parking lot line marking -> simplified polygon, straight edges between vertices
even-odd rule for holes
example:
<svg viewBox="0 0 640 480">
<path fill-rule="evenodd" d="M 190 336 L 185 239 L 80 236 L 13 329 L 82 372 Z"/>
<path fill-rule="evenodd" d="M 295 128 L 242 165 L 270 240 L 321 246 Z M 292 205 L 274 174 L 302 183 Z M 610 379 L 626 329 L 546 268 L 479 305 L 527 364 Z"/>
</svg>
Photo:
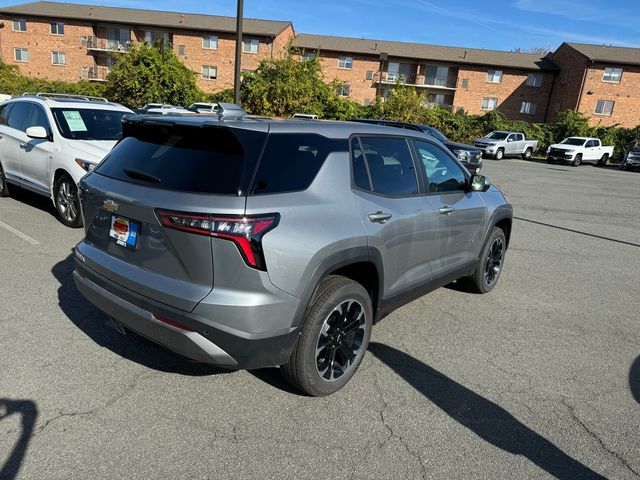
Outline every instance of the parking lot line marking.
<svg viewBox="0 0 640 480">
<path fill-rule="evenodd" d="M 29 236 L 23 233 L 11 226 L 1 221 L 0 222 L 0 227 L 1 227 L 19 237 L 32 245 L 38 245 L 41 243 Z"/>
</svg>

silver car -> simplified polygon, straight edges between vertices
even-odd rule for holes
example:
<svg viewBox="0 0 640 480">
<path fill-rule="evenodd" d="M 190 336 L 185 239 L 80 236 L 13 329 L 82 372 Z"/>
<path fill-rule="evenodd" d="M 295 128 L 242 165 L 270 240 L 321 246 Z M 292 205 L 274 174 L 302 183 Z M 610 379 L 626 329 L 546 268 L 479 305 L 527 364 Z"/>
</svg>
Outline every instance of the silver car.
<svg viewBox="0 0 640 480">
<path fill-rule="evenodd" d="M 75 248 L 75 281 L 82 294 L 120 324 L 192 360 L 233 368 L 280 367 L 286 378 L 299 389 L 314 397 L 333 393 L 348 383 L 366 352 L 373 324 L 402 305 L 454 280 L 481 294 L 491 291 L 500 277 L 511 231 L 512 207 L 501 191 L 480 175 L 470 175 L 438 140 L 420 132 L 351 122 L 277 121 L 234 117 L 232 121 L 197 116 L 132 116 L 124 120 L 123 138 L 99 166 L 81 180 L 80 191 L 86 236 Z"/>
</svg>

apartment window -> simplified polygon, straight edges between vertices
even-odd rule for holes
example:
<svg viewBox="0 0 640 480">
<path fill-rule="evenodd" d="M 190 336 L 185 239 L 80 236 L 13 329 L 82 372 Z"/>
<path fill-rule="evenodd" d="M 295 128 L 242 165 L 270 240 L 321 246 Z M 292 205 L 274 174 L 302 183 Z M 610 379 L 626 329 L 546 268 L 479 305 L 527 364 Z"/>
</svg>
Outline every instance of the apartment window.
<svg viewBox="0 0 640 480">
<path fill-rule="evenodd" d="M 16 62 L 28 62 L 29 58 L 28 49 L 24 48 L 14 48 L 14 58 Z"/>
<path fill-rule="evenodd" d="M 568 83 L 569 75 L 569 70 L 564 70 L 562 71 L 561 80 L 561 84 L 566 84 Z"/>
<path fill-rule="evenodd" d="M 25 19 L 14 19 L 16 20 L 12 20 L 12 30 L 15 32 L 26 32 L 27 28 L 26 21 Z"/>
<path fill-rule="evenodd" d="M 213 66 L 202 66 L 202 79 L 207 80 L 215 80 L 217 77 L 217 67 Z"/>
<path fill-rule="evenodd" d="M 594 113 L 598 115 L 611 116 L 613 112 L 615 102 L 608 100 L 598 100 L 595 109 Z"/>
<path fill-rule="evenodd" d="M 66 63 L 66 56 L 64 52 L 57 52 L 55 51 L 51 53 L 52 60 L 52 64 L 55 65 L 65 65 Z"/>
<path fill-rule="evenodd" d="M 461 88 L 466 89 L 468 89 L 469 85 L 469 79 L 467 78 L 463 78 L 461 82 Z"/>
<path fill-rule="evenodd" d="M 488 70 L 486 81 L 489 83 L 501 83 L 502 78 L 503 74 L 502 70 L 489 69 L 491 70 Z"/>
<path fill-rule="evenodd" d="M 106 59 L 106 66 L 108 71 L 110 71 L 117 62 L 117 59 L 113 57 L 108 56 Z"/>
<path fill-rule="evenodd" d="M 374 75 L 374 71 L 370 70 L 367 70 L 366 73 L 366 80 L 373 80 Z"/>
<path fill-rule="evenodd" d="M 159 41 L 161 41 L 166 44 L 172 44 L 172 35 L 170 32 L 160 31 L 146 31 L 144 37 L 146 42 L 150 44 L 154 44 Z M 122 32 L 120 35 L 120 41 L 122 41 Z M 128 36 L 130 36 L 129 31 L 126 31 Z"/>
<path fill-rule="evenodd" d="M 339 56 L 338 61 L 338 68 L 345 69 L 352 69 L 353 65 L 353 57 L 349 56 Z"/>
<path fill-rule="evenodd" d="M 535 115 L 537 108 L 537 103 L 534 102 L 524 101 L 521 104 L 520 112 L 521 114 L 530 115 Z"/>
<path fill-rule="evenodd" d="M 62 22 L 55 22 L 55 21 L 50 23 L 50 33 L 53 35 L 64 35 L 64 23 Z"/>
<path fill-rule="evenodd" d="M 610 83 L 618 83 L 620 82 L 623 70 L 622 68 L 614 67 L 606 67 L 605 70 L 602 81 Z"/>
<path fill-rule="evenodd" d="M 243 39 L 242 43 L 243 47 L 243 52 L 248 53 L 259 53 L 259 40 L 257 39 Z"/>
<path fill-rule="evenodd" d="M 218 37 L 214 35 L 204 35 L 202 41 L 202 47 L 205 49 L 217 49 L 218 47 Z"/>
<path fill-rule="evenodd" d="M 495 110 L 497 106 L 497 98 L 486 98 L 486 97 L 482 99 L 481 109 L 485 111 L 488 111 Z"/>
<path fill-rule="evenodd" d="M 315 59 L 316 58 L 316 54 L 312 52 L 303 52 L 301 55 L 301 60 L 304 61 L 311 61 Z"/>
<path fill-rule="evenodd" d="M 337 89 L 337 94 L 338 96 L 347 97 L 350 95 L 350 85 L 347 83 L 340 85 Z"/>
<path fill-rule="evenodd" d="M 538 73 L 530 73 L 527 75 L 526 86 L 537 87 L 541 87 L 543 79 L 543 78 L 542 74 Z"/>
<path fill-rule="evenodd" d="M 561 112 L 562 108 L 562 101 L 556 101 L 554 105 L 554 112 L 555 114 L 559 114 Z"/>
<path fill-rule="evenodd" d="M 179 45 L 177 46 L 178 54 L 179 56 L 183 56 L 183 58 L 186 54 L 186 46 L 184 45 Z"/>
</svg>

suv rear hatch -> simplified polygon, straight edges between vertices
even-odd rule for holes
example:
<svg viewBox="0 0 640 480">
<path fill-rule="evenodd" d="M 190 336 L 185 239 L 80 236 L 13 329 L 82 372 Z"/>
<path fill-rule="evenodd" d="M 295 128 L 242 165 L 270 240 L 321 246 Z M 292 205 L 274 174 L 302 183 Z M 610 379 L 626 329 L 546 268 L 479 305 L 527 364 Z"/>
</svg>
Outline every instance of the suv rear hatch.
<svg viewBox="0 0 640 480">
<path fill-rule="evenodd" d="M 190 312 L 212 290 L 214 283 L 213 250 L 218 240 L 194 228 L 198 218 L 206 218 L 206 214 L 244 216 L 246 191 L 266 138 L 267 125 L 254 122 L 249 129 L 236 125 L 232 127 L 213 121 L 203 123 L 192 118 L 160 119 L 134 117 L 125 121 L 123 138 L 99 166 L 81 180 L 80 187 L 86 236 L 77 248 L 86 265 L 113 282 L 159 302 Z M 166 228 L 167 214 L 176 214 L 172 218 L 180 223 L 179 228 Z M 189 218 L 179 216 L 187 212 Z"/>
</svg>

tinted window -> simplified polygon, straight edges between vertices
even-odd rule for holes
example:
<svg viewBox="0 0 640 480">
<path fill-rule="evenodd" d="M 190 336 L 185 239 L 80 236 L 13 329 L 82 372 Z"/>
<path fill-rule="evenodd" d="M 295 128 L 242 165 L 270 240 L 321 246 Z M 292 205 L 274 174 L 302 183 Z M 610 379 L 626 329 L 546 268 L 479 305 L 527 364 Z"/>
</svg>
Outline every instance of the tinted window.
<svg viewBox="0 0 640 480">
<path fill-rule="evenodd" d="M 126 137 L 118 144 L 95 170 L 99 174 L 121 180 L 158 188 L 198 193 L 223 194 L 236 195 L 247 177 L 253 173 L 257 157 L 264 143 L 264 134 L 245 130 L 214 127 L 196 128 L 192 127 L 147 125 L 126 125 L 125 130 Z"/>
<path fill-rule="evenodd" d="M 462 169 L 450 156 L 437 146 L 427 142 L 415 141 L 416 149 L 423 164 L 429 187 L 429 192 L 442 192 L 464 190 L 466 183 L 466 178 Z"/>
<path fill-rule="evenodd" d="M 423 127 L 426 133 L 427 133 L 435 138 L 441 142 L 445 142 L 448 140 L 447 139 L 443 134 L 433 127 L 425 125 Z"/>
<path fill-rule="evenodd" d="M 30 127 L 37 126 L 45 127 L 48 132 L 50 132 L 49 122 L 47 118 L 46 113 L 43 108 L 38 105 L 33 104 L 31 108 L 31 111 L 26 123 L 25 130 Z"/>
<path fill-rule="evenodd" d="M 520 141 L 524 140 L 524 138 L 523 134 L 515 134 L 515 139 L 516 141 Z"/>
<path fill-rule="evenodd" d="M 366 166 L 364 156 L 360 147 L 359 139 L 355 138 L 351 142 L 351 148 L 353 172 L 354 185 L 360 188 L 367 190 L 371 189 L 369 177 Z"/>
<path fill-rule="evenodd" d="M 255 177 L 254 186 L 252 190 L 254 194 L 278 193 L 304 190 L 308 188 L 323 164 L 328 154 L 334 151 L 344 151 L 348 150 L 346 141 L 331 140 L 316 134 L 273 134 L 269 137 Z"/>
<path fill-rule="evenodd" d="M 8 118 L 12 109 L 14 104 L 12 103 L 8 103 L 0 105 L 0 125 L 8 125 Z"/>
<path fill-rule="evenodd" d="M 361 139 L 361 143 L 367 163 L 374 193 L 390 196 L 404 196 L 418 193 L 416 173 L 407 141 L 402 138 L 367 137 Z"/>
<path fill-rule="evenodd" d="M 30 110 L 31 104 L 26 102 L 16 102 L 13 108 L 10 113 L 8 121 L 9 126 L 18 130 L 24 131 L 27 118 L 29 114 Z"/>
<path fill-rule="evenodd" d="M 125 112 L 95 109 L 53 108 L 52 112 L 57 125 L 62 136 L 69 139 L 88 140 L 117 140 L 121 138 L 122 134 L 122 117 L 129 112 Z"/>
</svg>

